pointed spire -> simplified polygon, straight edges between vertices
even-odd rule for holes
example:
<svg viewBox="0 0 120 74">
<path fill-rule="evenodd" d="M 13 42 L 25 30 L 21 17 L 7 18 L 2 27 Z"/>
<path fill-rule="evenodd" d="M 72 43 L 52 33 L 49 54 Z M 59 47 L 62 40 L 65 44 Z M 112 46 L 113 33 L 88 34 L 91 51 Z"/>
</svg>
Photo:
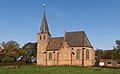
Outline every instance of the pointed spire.
<svg viewBox="0 0 120 74">
<path fill-rule="evenodd" d="M 42 19 L 40 30 L 41 33 L 45 33 L 45 32 L 49 33 L 49 30 L 47 21 L 45 13 L 45 10 L 44 11 L 44 13 Z M 43 8 L 45 9 L 45 3 L 44 5 L 43 3 Z"/>
<path fill-rule="evenodd" d="M 46 17 L 45 15 L 45 11 L 44 14 L 42 18 L 42 21 L 40 29 L 41 33 L 48 32 L 49 32 L 49 30 Z"/>
</svg>

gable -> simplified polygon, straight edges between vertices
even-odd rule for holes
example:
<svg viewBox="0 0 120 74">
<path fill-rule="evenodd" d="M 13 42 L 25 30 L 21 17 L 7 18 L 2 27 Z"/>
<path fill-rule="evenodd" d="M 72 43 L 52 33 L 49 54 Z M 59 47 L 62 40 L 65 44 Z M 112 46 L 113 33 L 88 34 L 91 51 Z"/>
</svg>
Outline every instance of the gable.
<svg viewBox="0 0 120 74">
<path fill-rule="evenodd" d="M 69 56 L 70 57 L 71 57 L 71 53 L 72 51 L 68 44 L 64 41 L 63 40 L 63 45 L 62 46 L 59 50 L 59 60 L 65 60 L 63 61 L 70 60 Z"/>
<path fill-rule="evenodd" d="M 84 31 L 84 46 L 88 47 L 92 47 L 92 46 L 86 34 L 85 33 Z"/>
</svg>

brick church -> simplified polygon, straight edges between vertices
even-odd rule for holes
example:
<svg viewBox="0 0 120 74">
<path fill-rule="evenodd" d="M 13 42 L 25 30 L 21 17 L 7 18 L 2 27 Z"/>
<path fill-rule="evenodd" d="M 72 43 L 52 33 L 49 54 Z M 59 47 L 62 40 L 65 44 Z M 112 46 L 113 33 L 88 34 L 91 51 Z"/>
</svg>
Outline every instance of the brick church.
<svg viewBox="0 0 120 74">
<path fill-rule="evenodd" d="M 40 30 L 40 31 L 37 35 L 38 40 L 37 44 L 38 42 L 37 49 L 37 65 L 51 66 L 54 65 L 70 65 L 87 66 L 91 66 L 95 65 L 95 52 L 87 36 L 84 31 L 69 32 L 65 32 L 64 35 L 64 37 L 51 37 L 51 34 L 50 34 L 48 25 L 46 17 L 45 12 L 44 13 L 42 19 Z"/>
</svg>

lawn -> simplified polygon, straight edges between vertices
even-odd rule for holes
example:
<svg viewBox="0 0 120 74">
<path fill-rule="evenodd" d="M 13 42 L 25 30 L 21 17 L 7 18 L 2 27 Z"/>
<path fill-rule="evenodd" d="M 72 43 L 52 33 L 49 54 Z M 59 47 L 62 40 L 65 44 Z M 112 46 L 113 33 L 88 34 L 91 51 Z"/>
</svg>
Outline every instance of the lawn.
<svg viewBox="0 0 120 74">
<path fill-rule="evenodd" d="M 0 66 L 0 74 L 120 74 L 120 69 L 108 68 L 93 67 L 87 67 L 73 66 L 47 66 L 49 67 L 43 66 Z"/>
</svg>

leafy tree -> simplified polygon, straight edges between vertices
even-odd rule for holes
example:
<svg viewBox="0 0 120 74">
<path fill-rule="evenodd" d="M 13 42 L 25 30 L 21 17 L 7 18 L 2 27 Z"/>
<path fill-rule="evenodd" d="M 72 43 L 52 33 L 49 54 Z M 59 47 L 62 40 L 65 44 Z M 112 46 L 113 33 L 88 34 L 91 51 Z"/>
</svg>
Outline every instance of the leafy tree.
<svg viewBox="0 0 120 74">
<path fill-rule="evenodd" d="M 117 46 L 115 47 L 114 48 L 112 52 L 112 58 L 115 59 L 120 59 L 120 40 L 116 40 L 116 42 Z"/>
<path fill-rule="evenodd" d="M 33 57 L 31 56 L 36 57 L 37 51 L 37 43 L 36 42 L 34 43 L 28 42 L 30 43 L 26 43 L 22 48 L 24 57 L 26 57 L 21 61 L 24 61 L 28 63 L 28 62 L 31 63 L 32 58 Z"/>
<path fill-rule="evenodd" d="M 100 57 L 103 52 L 101 49 L 97 49 L 95 52 L 95 55 L 96 65 L 99 65 L 100 59 Z"/>
<path fill-rule="evenodd" d="M 0 63 L 1 63 L 4 56 L 3 55 L 3 48 L 0 43 Z"/>
<path fill-rule="evenodd" d="M 8 56 L 4 56 L 4 58 L 0 61 L 3 63 L 11 63 L 15 62 L 15 58 L 13 57 Z"/>
<path fill-rule="evenodd" d="M 120 49 L 120 40 L 116 40 L 117 47 L 115 48 Z"/>
<path fill-rule="evenodd" d="M 20 45 L 15 41 L 12 40 L 7 42 L 2 42 L 1 45 L 3 48 L 4 51 L 3 51 L 3 55 L 4 55 L 2 62 L 6 62 L 6 63 L 10 61 L 4 61 L 8 59 L 10 60 L 10 57 L 13 61 L 12 62 L 14 61 L 15 62 L 15 59 L 17 59 L 20 53 L 19 53 L 19 47 Z M 13 59 L 14 59 L 14 60 Z"/>
</svg>

